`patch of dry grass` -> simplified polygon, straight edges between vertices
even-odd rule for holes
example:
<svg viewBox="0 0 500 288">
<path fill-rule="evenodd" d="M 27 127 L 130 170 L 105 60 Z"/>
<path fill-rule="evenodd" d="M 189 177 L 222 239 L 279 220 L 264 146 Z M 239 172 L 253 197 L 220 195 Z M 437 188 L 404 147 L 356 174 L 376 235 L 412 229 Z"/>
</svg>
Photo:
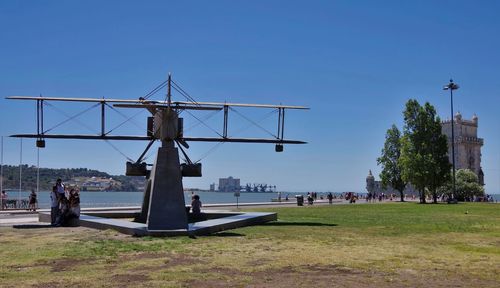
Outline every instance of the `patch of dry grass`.
<svg viewBox="0 0 500 288">
<path fill-rule="evenodd" d="M 155 238 L 148 237 L 136 238 L 123 235 L 113 231 L 100 231 L 83 228 L 60 228 L 26 229 L 0 228 L 0 287 L 121 287 L 126 286 L 145 287 L 308 287 L 312 283 L 317 287 L 374 287 L 465 286 L 498 287 L 500 282 L 500 206 L 483 204 L 435 205 L 399 204 L 353 205 L 270 209 L 278 212 L 280 221 L 259 226 L 247 227 L 212 236 L 191 239 L 187 237 Z M 463 213 L 464 208 L 470 211 L 467 215 Z"/>
</svg>

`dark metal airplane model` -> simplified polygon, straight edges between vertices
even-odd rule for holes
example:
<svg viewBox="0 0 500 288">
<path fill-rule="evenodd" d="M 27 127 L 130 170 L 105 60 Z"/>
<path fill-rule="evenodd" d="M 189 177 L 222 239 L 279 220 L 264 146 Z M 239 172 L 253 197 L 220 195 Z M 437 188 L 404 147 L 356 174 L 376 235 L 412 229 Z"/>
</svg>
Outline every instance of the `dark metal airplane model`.
<svg viewBox="0 0 500 288">
<path fill-rule="evenodd" d="M 140 98 L 136 100 L 130 99 L 68 98 L 59 97 L 13 96 L 6 98 L 16 100 L 32 100 L 37 102 L 37 134 L 15 134 L 10 137 L 31 138 L 36 138 L 37 147 L 41 148 L 45 147 L 45 139 L 78 139 L 101 140 L 136 140 L 149 141 L 148 145 L 137 161 L 127 161 L 126 175 L 133 176 L 146 176 L 147 180 L 141 212 L 136 221 L 147 224 L 148 231 L 157 232 L 179 229 L 187 229 L 188 224 L 182 182 L 182 177 L 201 177 L 201 163 L 192 163 L 183 148 L 189 149 L 189 142 L 224 142 L 247 143 L 268 143 L 275 144 L 275 152 L 283 152 L 283 144 L 305 144 L 306 142 L 284 138 L 285 113 L 286 109 L 309 109 L 302 106 L 274 105 L 231 103 L 198 102 L 191 98 L 191 101 L 171 101 L 172 80 L 170 74 L 166 82 L 167 90 L 167 101 L 156 101 Z M 44 103 L 48 101 L 94 102 L 101 108 L 101 125 L 99 134 L 51 134 L 44 130 Z M 273 138 L 237 138 L 228 136 L 228 115 L 231 107 L 273 108 L 278 110 L 277 135 Z M 147 135 L 111 135 L 110 131 L 106 131 L 106 107 L 147 109 L 152 114 L 148 119 Z M 224 111 L 223 126 L 221 137 L 185 137 L 183 131 L 183 119 L 178 115 L 185 110 L 205 110 Z M 163 144 L 158 149 L 152 169 L 148 171 L 146 163 L 142 161 L 146 153 L 157 139 Z M 178 149 L 183 153 L 187 163 L 180 164 Z"/>
</svg>

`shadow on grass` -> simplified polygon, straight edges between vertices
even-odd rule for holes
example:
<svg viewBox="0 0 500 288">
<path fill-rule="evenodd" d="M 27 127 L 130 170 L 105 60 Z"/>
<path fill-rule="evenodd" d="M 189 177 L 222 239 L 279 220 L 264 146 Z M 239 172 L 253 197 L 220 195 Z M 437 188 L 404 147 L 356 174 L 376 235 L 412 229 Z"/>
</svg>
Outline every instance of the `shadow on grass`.
<svg viewBox="0 0 500 288">
<path fill-rule="evenodd" d="M 264 226 L 306 226 L 325 227 L 330 227 L 339 226 L 336 224 L 321 223 L 315 222 L 268 222 L 270 223 L 261 224 Z"/>
<path fill-rule="evenodd" d="M 220 233 L 216 233 L 208 235 L 206 236 L 215 237 L 242 237 L 246 235 L 244 234 L 237 233 L 231 232 L 218 232 Z"/>
<path fill-rule="evenodd" d="M 53 228 L 53 226 L 49 224 L 22 224 L 20 225 L 13 225 L 13 228 L 18 229 L 31 229 L 48 228 Z"/>
</svg>

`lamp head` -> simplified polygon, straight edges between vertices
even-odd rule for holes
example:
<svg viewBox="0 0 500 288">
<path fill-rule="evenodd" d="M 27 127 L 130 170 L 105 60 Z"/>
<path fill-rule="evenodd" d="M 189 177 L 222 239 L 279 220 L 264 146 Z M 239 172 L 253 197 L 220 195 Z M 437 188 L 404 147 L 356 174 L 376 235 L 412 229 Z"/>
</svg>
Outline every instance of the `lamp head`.
<svg viewBox="0 0 500 288">
<path fill-rule="evenodd" d="M 459 87 L 459 85 L 455 84 L 451 78 L 450 81 L 447 85 L 446 84 L 443 88 L 443 90 L 457 90 Z"/>
</svg>

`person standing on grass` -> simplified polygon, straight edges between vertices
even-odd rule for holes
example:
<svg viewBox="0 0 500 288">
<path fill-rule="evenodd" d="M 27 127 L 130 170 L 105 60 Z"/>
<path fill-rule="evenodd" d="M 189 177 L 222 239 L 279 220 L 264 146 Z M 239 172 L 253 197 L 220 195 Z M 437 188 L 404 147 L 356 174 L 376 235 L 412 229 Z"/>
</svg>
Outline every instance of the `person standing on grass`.
<svg viewBox="0 0 500 288">
<path fill-rule="evenodd" d="M 58 202 L 59 197 L 57 191 L 57 186 L 53 186 L 52 191 L 50 194 L 51 202 L 51 224 L 53 227 L 56 223 L 56 220 L 58 216 L 59 212 L 59 200 Z"/>
<path fill-rule="evenodd" d="M 64 183 L 63 185 L 61 178 L 57 179 L 55 187 L 56 187 L 57 196 L 58 196 L 60 200 L 60 198 L 65 197 L 65 188 Z"/>
</svg>

